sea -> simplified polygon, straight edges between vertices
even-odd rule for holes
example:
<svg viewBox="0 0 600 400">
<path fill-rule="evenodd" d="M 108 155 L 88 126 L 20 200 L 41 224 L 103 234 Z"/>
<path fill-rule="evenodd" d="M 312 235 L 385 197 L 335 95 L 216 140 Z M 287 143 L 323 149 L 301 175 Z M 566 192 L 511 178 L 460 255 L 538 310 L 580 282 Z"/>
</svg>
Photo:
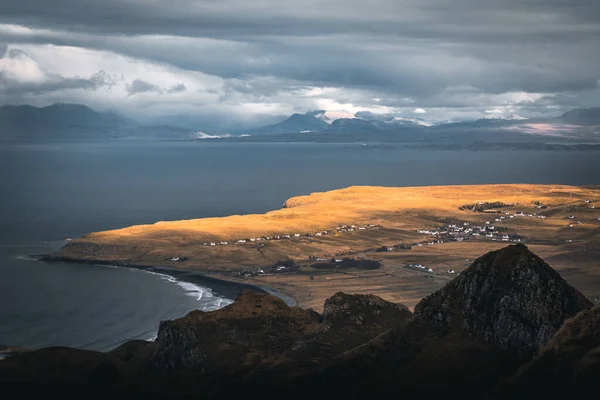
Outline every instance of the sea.
<svg viewBox="0 0 600 400">
<path fill-rule="evenodd" d="M 107 266 L 39 261 L 31 255 L 51 253 L 61 248 L 69 240 L 90 232 L 161 221 L 265 212 L 280 208 L 289 197 L 357 185 L 415 186 L 461 184 L 509 183 L 565 184 L 579 185 L 600 184 L 600 151 L 527 151 L 409 150 L 391 145 L 300 143 L 216 143 L 210 140 L 186 141 L 148 141 L 114 140 L 100 142 L 0 143 L 0 344 L 33 348 L 60 346 L 107 351 L 131 339 L 154 340 L 160 321 L 181 317 L 196 309 L 211 311 L 229 305 L 242 290 L 238 286 L 197 279 L 191 281 L 170 273 Z"/>
</svg>

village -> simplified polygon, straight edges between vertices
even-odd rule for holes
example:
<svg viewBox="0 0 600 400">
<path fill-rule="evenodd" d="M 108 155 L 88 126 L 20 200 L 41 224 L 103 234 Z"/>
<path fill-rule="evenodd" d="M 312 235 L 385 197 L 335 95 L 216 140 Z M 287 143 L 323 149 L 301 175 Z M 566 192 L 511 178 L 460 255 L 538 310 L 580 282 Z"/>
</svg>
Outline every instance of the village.
<svg viewBox="0 0 600 400">
<path fill-rule="evenodd" d="M 421 241 L 404 243 L 391 246 L 384 246 L 368 251 L 381 252 L 390 252 L 406 250 L 427 245 L 437 245 L 445 243 L 479 240 L 485 240 L 517 243 L 526 239 L 514 231 L 510 232 L 508 227 L 501 225 L 512 220 L 526 218 L 547 219 L 546 215 L 521 211 L 509 211 L 498 209 L 489 209 L 493 206 L 506 207 L 513 207 L 515 204 L 507 204 L 480 202 L 470 205 L 465 205 L 460 209 L 473 211 L 477 213 L 489 215 L 489 219 L 483 223 L 454 220 L 450 221 L 446 220 L 444 224 L 434 229 L 418 229 L 416 233 L 426 235 L 426 239 Z M 331 230 L 325 230 L 312 233 L 302 233 L 298 232 L 268 236 L 244 238 L 231 241 L 205 242 L 203 246 L 240 245 L 253 244 L 260 248 L 268 241 L 289 240 L 299 238 L 328 236 L 343 233 L 380 228 L 377 224 L 341 225 Z M 280 262 L 268 267 L 243 268 L 238 272 L 239 276 L 246 277 L 295 272 L 301 267 L 289 259 L 288 262 Z M 308 257 L 311 266 L 320 265 L 327 268 L 349 267 L 345 262 L 358 261 L 351 258 L 342 258 L 343 254 L 348 256 L 354 253 L 340 253 L 334 257 L 322 256 L 312 256 Z M 420 264 L 405 264 L 404 268 L 418 272 L 424 272 L 426 276 L 435 274 L 433 268 Z M 565 226 L 571 228 L 582 223 L 575 215 L 567 215 L 564 219 L 569 220 Z M 534 209 L 547 209 L 545 205 L 535 202 Z M 587 208 L 594 209 L 586 200 L 583 205 Z M 183 261 L 183 258 L 173 257 L 171 261 Z M 454 269 L 448 269 L 447 274 L 455 274 Z M 573 240 L 566 240 L 568 244 Z"/>
<path fill-rule="evenodd" d="M 360 231 L 369 229 L 378 228 L 379 226 L 375 224 L 368 224 L 364 225 L 343 225 L 335 227 L 335 231 L 331 230 L 325 230 L 312 233 L 297 233 L 282 234 L 270 236 L 255 237 L 238 239 L 232 241 L 204 242 L 202 246 L 215 246 L 224 245 L 241 244 L 281 240 L 304 237 L 317 237 L 331 235 L 337 233 Z"/>
</svg>

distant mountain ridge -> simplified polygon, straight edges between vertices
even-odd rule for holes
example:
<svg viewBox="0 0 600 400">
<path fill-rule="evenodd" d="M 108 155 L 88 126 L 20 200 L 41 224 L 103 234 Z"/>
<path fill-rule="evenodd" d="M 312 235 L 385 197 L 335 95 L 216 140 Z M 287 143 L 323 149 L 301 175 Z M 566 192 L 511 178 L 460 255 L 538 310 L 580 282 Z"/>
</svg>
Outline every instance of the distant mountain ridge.
<svg viewBox="0 0 600 400">
<path fill-rule="evenodd" d="M 391 114 L 378 114 L 362 111 L 353 114 L 345 111 L 311 110 L 303 114 L 296 113 L 277 123 L 255 128 L 232 127 L 228 130 L 219 131 L 216 122 L 206 122 L 200 117 L 165 117 L 151 120 L 145 124 L 126 117 L 114 111 L 98 111 L 81 104 L 58 103 L 45 107 L 36 107 L 28 105 L 8 105 L 0 107 L 0 138 L 33 139 L 145 138 L 150 139 L 231 139 L 268 136 L 264 140 L 278 140 L 290 135 L 301 139 L 306 133 L 315 138 L 326 135 L 337 140 L 363 140 L 399 136 L 411 140 L 449 140 L 455 136 L 464 139 L 477 133 L 477 141 L 487 137 L 494 137 L 502 141 L 508 139 L 520 141 L 516 136 L 530 137 L 534 134 L 544 134 L 543 124 L 551 125 L 550 133 L 557 137 L 556 130 L 570 133 L 576 125 L 577 137 L 597 140 L 599 135 L 596 126 L 600 126 L 600 108 L 573 109 L 556 118 L 523 119 L 519 116 L 491 116 L 476 120 L 453 122 L 433 123 L 417 116 L 402 116 Z M 533 130 L 526 126 L 538 124 Z M 198 132 L 209 132 L 199 136 Z"/>
<path fill-rule="evenodd" d="M 192 137 L 193 130 L 173 126 L 143 125 L 114 111 L 97 111 L 83 104 L 56 103 L 45 107 L 36 107 L 28 105 L 8 105 L 0 107 L 0 138 L 27 140 L 82 139 L 108 139 L 133 137 L 140 138 L 187 138 Z"/>
<path fill-rule="evenodd" d="M 570 124 L 577 125 L 591 126 L 600 125 L 600 106 L 595 108 L 579 109 L 574 109 L 569 111 L 565 113 L 559 118 L 562 122 Z"/>
</svg>

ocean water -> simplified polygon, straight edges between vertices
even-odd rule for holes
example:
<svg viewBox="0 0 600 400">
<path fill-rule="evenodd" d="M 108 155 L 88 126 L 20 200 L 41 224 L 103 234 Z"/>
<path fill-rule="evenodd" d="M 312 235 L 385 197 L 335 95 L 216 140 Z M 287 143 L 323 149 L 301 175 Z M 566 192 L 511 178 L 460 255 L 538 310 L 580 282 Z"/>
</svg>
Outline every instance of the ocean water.
<svg viewBox="0 0 600 400">
<path fill-rule="evenodd" d="M 600 184 L 600 153 L 589 151 L 456 151 L 412 150 L 356 144 L 166 142 L 114 141 L 110 142 L 77 142 L 44 144 L 0 143 L 0 344 L 39 347 L 62 345 L 107 351 L 130 339 L 151 339 L 155 336 L 159 321 L 183 316 L 193 309 L 213 310 L 228 304 L 240 292 L 238 287 L 208 282 L 189 282 L 163 274 L 122 268 L 37 261 L 27 256 L 52 252 L 64 245 L 66 240 L 89 232 L 158 221 L 262 212 L 281 207 L 285 200 L 293 196 L 357 185 L 414 186 L 452 184 L 525 183 Z"/>
</svg>

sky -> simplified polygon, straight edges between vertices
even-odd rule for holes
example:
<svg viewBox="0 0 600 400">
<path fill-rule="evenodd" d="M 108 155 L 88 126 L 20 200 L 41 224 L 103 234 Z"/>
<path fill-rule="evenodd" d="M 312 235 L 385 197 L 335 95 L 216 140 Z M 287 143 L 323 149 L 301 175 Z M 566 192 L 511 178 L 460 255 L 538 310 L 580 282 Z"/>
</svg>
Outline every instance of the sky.
<svg viewBox="0 0 600 400">
<path fill-rule="evenodd" d="M 595 0 L 252 0 L 1 0 L 0 5 L 0 104 L 27 104 L 42 106 L 58 102 L 83 103 L 97 109 L 111 109 L 139 119 L 181 114 L 216 120 L 232 120 L 258 124 L 297 112 L 321 109 L 354 113 L 361 111 L 440 121 L 512 116 L 531 117 L 556 116 L 571 108 L 600 106 L 600 8 Z"/>
</svg>

